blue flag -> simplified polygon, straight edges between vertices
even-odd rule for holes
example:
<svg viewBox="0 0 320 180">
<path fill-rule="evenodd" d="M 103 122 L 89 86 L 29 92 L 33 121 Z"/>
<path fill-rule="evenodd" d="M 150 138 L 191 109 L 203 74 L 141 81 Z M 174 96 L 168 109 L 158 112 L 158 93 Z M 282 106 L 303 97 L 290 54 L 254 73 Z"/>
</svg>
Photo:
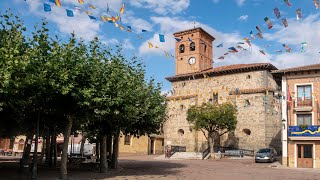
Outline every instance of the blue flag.
<svg viewBox="0 0 320 180">
<path fill-rule="evenodd" d="M 147 32 L 147 30 L 142 29 L 141 31 L 143 32 Z"/>
<path fill-rule="evenodd" d="M 165 36 L 161 34 L 159 34 L 159 38 L 160 42 L 165 42 Z"/>
<path fill-rule="evenodd" d="M 189 37 L 188 36 L 188 41 L 193 42 Z"/>
<path fill-rule="evenodd" d="M 48 4 L 44 3 L 44 11 L 47 12 L 51 11 L 51 6 Z"/>
<path fill-rule="evenodd" d="M 49 0 L 49 2 L 54 3 L 55 3 L 55 0 Z"/>
<path fill-rule="evenodd" d="M 178 42 L 181 42 L 181 39 L 177 38 L 174 39 Z"/>
<path fill-rule="evenodd" d="M 96 19 L 96 17 L 89 15 L 88 15 L 90 19 Z"/>
<path fill-rule="evenodd" d="M 74 17 L 73 11 L 71 10 L 66 9 L 67 15 L 69 17 Z"/>
<path fill-rule="evenodd" d="M 222 43 L 217 46 L 216 47 L 218 48 L 223 47 L 223 43 Z"/>
</svg>

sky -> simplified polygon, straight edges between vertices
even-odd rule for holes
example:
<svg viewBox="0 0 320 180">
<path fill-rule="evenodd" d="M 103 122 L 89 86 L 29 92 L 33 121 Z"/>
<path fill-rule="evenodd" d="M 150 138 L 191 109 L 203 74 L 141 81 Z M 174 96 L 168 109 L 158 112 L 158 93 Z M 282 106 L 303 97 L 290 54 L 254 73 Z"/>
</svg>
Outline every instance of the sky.
<svg viewBox="0 0 320 180">
<path fill-rule="evenodd" d="M 82 38 L 87 42 L 98 36 L 102 42 L 109 46 L 122 45 L 125 54 L 128 58 L 136 56 L 146 65 L 147 77 L 152 77 L 163 86 L 163 92 L 169 92 L 171 88 L 170 82 L 164 78 L 175 74 L 175 57 L 166 57 L 164 51 L 174 55 L 176 42 L 172 33 L 196 27 L 201 27 L 216 38 L 213 44 L 213 67 L 235 64 L 256 63 L 271 63 L 279 69 L 310 64 L 319 63 L 320 49 L 319 45 L 320 37 L 320 10 L 316 8 L 313 0 L 290 0 L 290 7 L 282 0 L 84 0 L 84 4 L 79 4 L 78 0 L 61 0 L 62 7 L 56 6 L 48 0 L 0 0 L 0 11 L 4 12 L 10 8 L 12 12 L 24 20 L 26 25 L 30 30 L 44 18 L 49 22 L 49 28 L 53 36 L 57 35 L 62 39 L 67 39 L 73 31 L 78 38 Z M 118 14 L 123 2 L 125 6 L 125 12 L 121 16 L 121 21 L 116 22 L 123 27 L 132 26 L 132 32 L 117 28 L 114 23 L 102 22 L 100 15 L 114 16 Z M 250 31 L 255 35 L 255 39 L 251 39 L 251 48 L 246 44 L 242 45 L 246 50 L 229 54 L 222 60 L 218 59 L 232 46 L 236 47 L 238 42 L 243 42 L 243 38 L 251 38 Z M 263 33 L 263 40 L 256 36 L 258 32 L 255 27 L 259 25 Z M 92 21 L 83 10 L 89 11 L 98 18 Z M 274 8 L 279 8 L 282 17 L 278 20 L 274 13 Z M 43 9 L 44 3 L 51 5 L 51 11 L 45 13 Z M 300 8 L 302 13 L 302 18 L 297 20 L 295 11 Z M 268 18 L 274 26 L 269 30 L 264 18 Z M 75 17 L 67 17 L 66 8 L 73 11 Z M 284 28 L 281 19 L 286 18 L 288 22 L 288 27 Z M 165 35 L 165 42 L 159 42 L 159 34 Z M 286 52 L 282 44 L 286 44 L 293 50 Z M 148 42 L 161 48 L 149 48 Z M 220 43 L 224 43 L 222 48 L 216 48 Z M 91 3 L 96 9 L 88 8 Z M 78 6 L 81 10 L 76 10 L 74 6 Z M 106 11 L 109 6 L 109 15 Z M 300 51 L 302 46 L 305 52 Z M 263 50 L 265 55 L 258 51 Z M 284 52 L 276 52 L 280 49 Z M 302 45 L 305 41 L 307 46 Z"/>
</svg>

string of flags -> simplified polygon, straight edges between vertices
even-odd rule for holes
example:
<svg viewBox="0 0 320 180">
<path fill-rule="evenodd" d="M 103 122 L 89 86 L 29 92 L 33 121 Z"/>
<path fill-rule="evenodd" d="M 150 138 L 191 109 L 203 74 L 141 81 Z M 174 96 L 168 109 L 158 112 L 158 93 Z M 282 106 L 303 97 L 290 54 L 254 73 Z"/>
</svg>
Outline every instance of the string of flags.
<svg viewBox="0 0 320 180">
<path fill-rule="evenodd" d="M 242 45 L 246 43 L 250 48 L 251 46 L 251 41 L 256 39 L 255 35 L 261 39 L 263 39 L 263 33 L 260 27 L 256 25 L 256 30 L 259 32 L 254 35 L 254 33 L 251 29 L 250 34 L 250 39 L 245 37 L 243 40 L 245 42 L 238 42 L 236 47 L 232 47 L 228 48 L 228 52 L 223 54 L 223 55 L 218 57 L 218 59 L 222 60 L 230 53 L 234 53 L 238 52 L 237 47 L 240 50 L 248 50 L 240 45 Z M 280 11 L 277 7 L 273 9 L 273 11 L 277 19 L 280 19 L 285 29 L 286 28 L 288 27 L 288 22 L 286 18 L 281 15 Z M 274 51 L 278 53 L 287 52 L 289 53 L 293 50 L 286 44 L 282 44 L 283 49 L 284 47 L 284 51 L 280 49 Z M 302 10 L 303 9 L 299 8 L 295 10 L 296 16 L 296 20 L 298 21 L 302 19 Z M 264 20 L 267 25 L 268 29 L 272 29 L 273 28 L 273 24 L 269 18 L 265 16 Z M 301 52 L 306 52 L 305 48 L 307 47 L 307 43 L 302 41 L 301 46 Z M 319 7 L 319 1 L 317 0 L 313 0 L 316 9 L 320 8 Z M 288 7 L 289 7 L 293 6 L 289 0 L 284 0 L 284 1 Z M 265 51 L 260 49 L 259 52 L 264 55 L 266 55 Z M 222 43 L 217 46 L 218 48 L 223 47 Z"/>
</svg>

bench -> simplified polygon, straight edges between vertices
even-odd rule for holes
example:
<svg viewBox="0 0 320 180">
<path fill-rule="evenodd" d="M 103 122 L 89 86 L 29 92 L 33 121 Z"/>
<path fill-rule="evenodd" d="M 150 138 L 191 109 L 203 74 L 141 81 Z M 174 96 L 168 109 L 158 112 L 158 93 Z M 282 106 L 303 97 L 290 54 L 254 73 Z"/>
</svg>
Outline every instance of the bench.
<svg viewBox="0 0 320 180">
<path fill-rule="evenodd" d="M 224 154 L 226 156 L 235 156 L 244 157 L 244 152 L 241 150 L 226 150 Z"/>
</svg>

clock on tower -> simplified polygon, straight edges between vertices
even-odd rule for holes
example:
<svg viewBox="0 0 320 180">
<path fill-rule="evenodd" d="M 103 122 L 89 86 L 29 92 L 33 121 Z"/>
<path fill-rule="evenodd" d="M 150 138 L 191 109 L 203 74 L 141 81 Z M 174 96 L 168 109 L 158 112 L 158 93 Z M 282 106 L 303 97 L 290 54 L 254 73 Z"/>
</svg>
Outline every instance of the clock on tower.
<svg viewBox="0 0 320 180">
<path fill-rule="evenodd" d="M 174 33 L 175 38 L 180 40 L 176 42 L 176 75 L 192 73 L 199 72 L 213 67 L 212 65 L 213 61 L 212 56 L 213 56 L 212 51 L 212 43 L 215 38 L 201 28 L 196 28 L 179 32 Z"/>
</svg>

